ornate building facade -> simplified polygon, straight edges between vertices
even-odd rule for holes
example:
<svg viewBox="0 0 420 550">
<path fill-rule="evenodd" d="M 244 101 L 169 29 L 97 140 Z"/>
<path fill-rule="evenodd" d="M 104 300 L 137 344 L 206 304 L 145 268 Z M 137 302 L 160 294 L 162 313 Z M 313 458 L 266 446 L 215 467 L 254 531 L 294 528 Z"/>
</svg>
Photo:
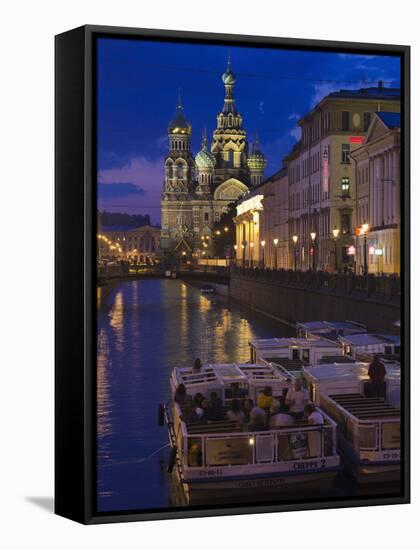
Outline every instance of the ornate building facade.
<svg viewBox="0 0 420 550">
<path fill-rule="evenodd" d="M 256 143 L 249 155 L 246 132 L 243 126 L 242 116 L 237 110 L 234 94 L 236 79 L 229 59 L 227 68 L 222 77 L 225 93 L 223 108 L 217 115 L 217 126 L 213 133 L 210 146 L 204 131 L 202 141 L 202 147 L 195 157 L 191 150 L 191 142 L 192 128 L 184 113 L 182 102 L 179 97 L 175 118 L 168 125 L 169 151 L 165 160 L 165 176 L 161 200 L 162 227 L 161 234 L 161 248 L 165 258 L 181 261 L 213 256 L 212 237 L 212 226 L 219 221 L 222 214 L 227 211 L 229 205 L 248 193 L 251 188 L 261 182 L 266 164 L 265 158 Z"/>
</svg>

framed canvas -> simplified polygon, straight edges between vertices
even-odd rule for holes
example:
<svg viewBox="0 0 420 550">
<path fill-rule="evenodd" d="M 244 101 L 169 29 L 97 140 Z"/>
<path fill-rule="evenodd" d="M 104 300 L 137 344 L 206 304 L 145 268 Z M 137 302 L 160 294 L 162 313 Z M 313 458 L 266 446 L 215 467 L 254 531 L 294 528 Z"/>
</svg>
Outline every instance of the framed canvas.
<svg viewBox="0 0 420 550">
<path fill-rule="evenodd" d="M 408 46 L 351 43 L 122 28 L 86 26 L 56 36 L 56 440 L 55 513 L 83 523 L 96 523 L 403 503 L 409 502 L 409 386 L 409 205 L 410 51 Z"/>
</svg>

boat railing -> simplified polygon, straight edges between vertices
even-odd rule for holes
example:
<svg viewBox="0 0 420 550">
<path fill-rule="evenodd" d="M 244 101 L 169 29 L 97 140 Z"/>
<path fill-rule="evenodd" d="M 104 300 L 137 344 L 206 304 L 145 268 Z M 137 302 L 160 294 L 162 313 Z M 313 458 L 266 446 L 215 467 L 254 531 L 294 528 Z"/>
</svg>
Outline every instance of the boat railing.
<svg viewBox="0 0 420 550">
<path fill-rule="evenodd" d="M 322 425 L 295 425 L 261 431 L 237 431 L 214 433 L 206 433 L 204 425 L 202 433 L 189 434 L 186 424 L 182 422 L 180 431 L 182 442 L 183 460 L 185 467 L 215 468 L 222 467 L 262 465 L 274 465 L 282 462 L 312 459 L 321 461 L 320 467 L 325 466 L 325 458 L 336 455 L 336 423 L 324 413 L 327 422 Z"/>
<path fill-rule="evenodd" d="M 379 404 L 377 409 L 371 409 L 372 405 L 366 405 L 364 409 L 360 409 L 366 418 L 361 418 L 338 403 L 332 396 L 321 395 L 321 408 L 336 421 L 340 434 L 352 447 L 357 458 L 362 460 L 368 456 L 372 459 L 377 458 L 392 460 L 399 458 L 400 444 L 400 417 L 398 409 L 392 408 L 388 414 Z M 370 398 L 366 398 L 367 402 L 374 401 Z M 382 406 L 387 403 L 382 401 Z"/>
</svg>

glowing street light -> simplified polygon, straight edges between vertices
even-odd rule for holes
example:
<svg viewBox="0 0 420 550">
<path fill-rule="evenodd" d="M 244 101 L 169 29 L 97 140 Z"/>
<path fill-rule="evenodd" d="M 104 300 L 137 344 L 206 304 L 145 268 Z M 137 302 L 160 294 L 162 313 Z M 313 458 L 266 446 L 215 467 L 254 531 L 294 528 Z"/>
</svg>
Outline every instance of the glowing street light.
<svg viewBox="0 0 420 550">
<path fill-rule="evenodd" d="M 262 266 L 264 269 L 265 265 L 265 248 L 266 242 L 265 240 L 261 240 L 262 254 Z"/>
<path fill-rule="evenodd" d="M 338 259 L 337 244 L 337 240 L 339 233 L 339 229 L 335 227 L 332 232 L 333 234 L 335 249 L 335 270 L 337 273 L 338 269 Z"/>
<path fill-rule="evenodd" d="M 292 238 L 294 250 L 294 271 L 296 271 L 297 267 L 297 249 L 298 235 L 293 235 Z"/>
<path fill-rule="evenodd" d="M 364 223 L 361 227 L 361 233 L 363 234 L 364 240 L 364 275 L 368 275 L 367 251 L 367 236 L 369 229 L 369 225 L 368 223 Z"/>
<path fill-rule="evenodd" d="M 316 236 L 316 232 L 312 231 L 310 234 L 312 241 L 312 268 L 314 272 L 315 270 L 315 254 Z"/>
<path fill-rule="evenodd" d="M 274 237 L 273 242 L 275 248 L 274 252 L 275 260 L 275 270 L 277 270 L 277 263 L 278 265 L 277 258 L 277 249 L 279 241 L 279 239 Z"/>
</svg>

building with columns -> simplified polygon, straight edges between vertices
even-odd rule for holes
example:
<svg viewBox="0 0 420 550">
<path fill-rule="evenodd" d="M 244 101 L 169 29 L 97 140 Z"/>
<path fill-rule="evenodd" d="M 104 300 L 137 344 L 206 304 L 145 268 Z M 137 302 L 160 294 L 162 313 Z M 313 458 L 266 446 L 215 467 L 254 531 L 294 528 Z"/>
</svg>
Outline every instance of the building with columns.
<svg viewBox="0 0 420 550">
<path fill-rule="evenodd" d="M 364 259 L 366 245 L 366 257 L 369 273 L 375 273 L 400 274 L 400 225 L 401 221 L 400 212 L 400 193 L 401 189 L 400 174 L 400 149 L 401 145 L 400 130 L 400 113 L 381 111 L 373 115 L 363 146 L 353 151 L 351 156 L 355 163 L 356 181 L 356 223 L 359 228 L 363 226 L 367 229 L 366 238 L 363 232 L 357 237 L 357 257 L 361 259 L 358 266 L 360 272 L 365 272 Z"/>
<path fill-rule="evenodd" d="M 364 141 L 373 116 L 377 111 L 400 112 L 400 89 L 385 88 L 380 81 L 377 87 L 362 88 L 357 90 L 342 90 L 332 93 L 325 97 L 306 115 L 299 121 L 302 137 L 285 160 L 287 164 L 289 191 L 289 236 L 297 236 L 296 248 L 290 239 L 289 246 L 291 261 L 297 251 L 297 267 L 304 270 L 312 268 L 324 270 L 342 269 L 346 268 L 355 269 L 360 260 L 355 245 L 357 223 L 356 212 L 356 170 L 351 155 Z"/>
<path fill-rule="evenodd" d="M 261 182 L 266 164 L 265 158 L 256 144 L 250 155 L 248 149 L 247 135 L 243 125 L 243 119 L 236 106 L 234 91 L 236 80 L 229 58 L 227 68 L 221 78 L 226 91 L 222 110 L 217 114 L 217 125 L 209 146 L 204 132 L 201 147 L 195 158 L 191 150 L 192 128 L 184 113 L 182 102 L 179 97 L 176 114 L 168 128 L 169 150 L 165 160 L 165 177 L 161 199 L 162 228 L 161 233 L 161 247 L 165 261 L 189 261 L 213 257 L 212 232 L 213 226 L 228 209 L 229 205 L 248 193 L 251 188 Z"/>
<path fill-rule="evenodd" d="M 237 216 L 235 217 L 237 262 L 238 265 L 258 267 L 286 269 L 291 267 L 289 255 L 288 212 L 288 189 L 287 168 L 283 168 L 265 180 L 238 203 L 237 208 Z"/>
<path fill-rule="evenodd" d="M 98 235 L 98 245 L 100 252 L 100 257 L 104 258 L 127 261 L 148 265 L 153 265 L 159 261 L 160 228 L 148 225 L 136 227 L 124 226 L 102 226 L 101 231 Z"/>
</svg>

